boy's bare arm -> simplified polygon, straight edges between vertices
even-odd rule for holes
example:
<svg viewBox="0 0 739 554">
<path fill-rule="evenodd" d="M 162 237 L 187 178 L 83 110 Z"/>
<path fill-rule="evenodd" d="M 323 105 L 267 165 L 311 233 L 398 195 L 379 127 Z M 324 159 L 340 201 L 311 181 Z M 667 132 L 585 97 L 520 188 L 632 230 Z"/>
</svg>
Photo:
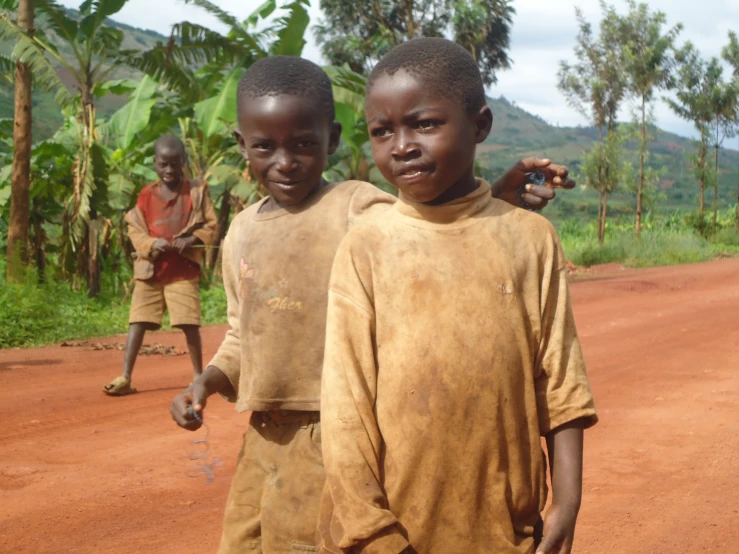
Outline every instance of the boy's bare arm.
<svg viewBox="0 0 739 554">
<path fill-rule="evenodd" d="M 236 395 L 231 382 L 226 374 L 218 368 L 211 365 L 204 371 L 202 375 L 185 390 L 174 398 L 170 410 L 173 419 L 179 426 L 192 431 L 196 430 L 202 425 L 203 411 L 210 396 L 218 393 L 228 396 Z M 192 410 L 198 413 L 198 418 L 193 414 Z"/>
<path fill-rule="evenodd" d="M 570 554 L 574 540 L 575 526 L 581 503 L 582 493 L 583 445 L 584 420 L 578 418 L 555 429 L 546 435 L 546 440 L 548 449 L 553 492 L 552 504 L 546 514 L 543 540 L 537 550 L 537 554 Z"/>
</svg>

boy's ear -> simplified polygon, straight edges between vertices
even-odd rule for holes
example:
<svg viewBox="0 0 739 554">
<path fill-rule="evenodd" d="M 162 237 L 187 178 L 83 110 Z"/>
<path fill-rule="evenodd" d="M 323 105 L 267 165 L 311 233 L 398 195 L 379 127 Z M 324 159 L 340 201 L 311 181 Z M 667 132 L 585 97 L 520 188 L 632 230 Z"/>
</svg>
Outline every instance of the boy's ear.
<svg viewBox="0 0 739 554">
<path fill-rule="evenodd" d="M 334 154 L 339 146 L 341 136 L 342 126 L 340 122 L 335 122 L 332 124 L 331 131 L 329 141 L 329 145 L 328 154 Z"/>
<path fill-rule="evenodd" d="M 490 107 L 486 105 L 475 115 L 476 135 L 476 141 L 478 144 L 484 142 L 489 135 L 492 128 L 494 117 Z"/>
<path fill-rule="evenodd" d="M 243 157 L 247 162 L 249 158 L 248 156 L 248 152 L 245 145 L 245 140 L 239 128 L 235 128 L 234 131 L 234 136 L 238 144 Z"/>
</svg>

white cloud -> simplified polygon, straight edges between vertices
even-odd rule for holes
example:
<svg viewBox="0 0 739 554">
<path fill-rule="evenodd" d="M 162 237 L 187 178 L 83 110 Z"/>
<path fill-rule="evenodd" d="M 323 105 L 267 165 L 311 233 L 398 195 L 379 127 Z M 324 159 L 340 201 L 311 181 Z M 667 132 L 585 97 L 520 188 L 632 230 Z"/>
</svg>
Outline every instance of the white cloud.
<svg viewBox="0 0 739 554">
<path fill-rule="evenodd" d="M 592 0 L 515 0 L 513 4 L 516 10 L 512 35 L 510 55 L 514 62 L 511 70 L 500 73 L 498 83 L 489 90 L 492 96 L 502 95 L 553 124 L 570 125 L 587 124 L 586 120 L 568 105 L 556 86 L 556 75 L 560 60 L 572 58 L 577 30 L 577 24 L 574 14 L 575 6 L 580 6 L 588 20 L 595 24 L 599 21 L 600 9 L 598 3 Z M 722 47 L 726 43 L 728 30 L 739 21 L 739 2 L 735 0 L 703 0 L 699 2 L 676 2 L 672 0 L 649 0 L 650 9 L 666 12 L 670 26 L 682 21 L 685 27 L 680 40 L 691 40 L 705 57 L 718 56 Z M 224 29 L 216 20 L 200 9 L 176 0 L 130 0 L 114 19 L 133 26 L 151 29 L 167 35 L 172 24 L 184 20 L 194 21 L 220 30 Z M 658 123 L 663 128 L 683 135 L 694 136 L 692 126 L 676 117 L 661 101 L 656 108 Z M 255 10 L 264 0 L 214 0 L 215 4 L 240 18 L 244 18 Z M 304 56 L 314 61 L 321 63 L 321 55 L 311 31 Z M 312 0 L 311 17 L 314 23 L 320 15 L 319 0 Z M 79 0 L 62 0 L 62 4 L 72 7 L 79 5 Z M 622 0 L 613 0 L 619 10 L 624 10 L 627 4 Z M 629 118 L 629 109 L 624 109 L 623 118 Z"/>
</svg>

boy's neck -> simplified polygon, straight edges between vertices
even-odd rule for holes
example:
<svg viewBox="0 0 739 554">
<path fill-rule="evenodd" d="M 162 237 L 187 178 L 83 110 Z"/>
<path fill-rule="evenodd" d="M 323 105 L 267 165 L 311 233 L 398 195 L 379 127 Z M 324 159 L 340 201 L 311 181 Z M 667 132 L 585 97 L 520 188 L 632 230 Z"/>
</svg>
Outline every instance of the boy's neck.
<svg viewBox="0 0 739 554">
<path fill-rule="evenodd" d="M 467 175 L 458 181 L 438 197 L 430 202 L 424 203 L 429 206 L 438 206 L 464 197 L 470 194 L 479 188 L 479 183 L 472 172 Z"/>
<path fill-rule="evenodd" d="M 172 193 L 176 193 L 180 191 L 185 181 L 184 177 L 175 183 L 168 184 L 160 180 L 160 186 L 165 188 Z"/>
</svg>

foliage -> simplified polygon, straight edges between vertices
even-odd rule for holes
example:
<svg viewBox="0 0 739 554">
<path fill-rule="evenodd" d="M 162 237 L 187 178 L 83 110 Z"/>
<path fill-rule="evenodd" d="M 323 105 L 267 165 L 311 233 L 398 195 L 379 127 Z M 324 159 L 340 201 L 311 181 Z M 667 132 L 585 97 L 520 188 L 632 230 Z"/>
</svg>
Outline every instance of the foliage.
<svg viewBox="0 0 739 554">
<path fill-rule="evenodd" d="M 618 17 L 619 32 L 629 90 L 639 104 L 638 122 L 640 130 L 639 155 L 639 173 L 636 191 L 637 204 L 635 233 L 639 234 L 641 227 L 642 205 L 644 200 L 646 182 L 645 165 L 648 155 L 649 128 L 653 122 L 651 107 L 656 91 L 670 89 L 673 85 L 672 72 L 674 65 L 672 50 L 676 39 L 682 29 L 682 25 L 677 25 L 663 33 L 667 18 L 663 12 L 650 13 L 648 3 L 637 4 L 635 0 L 629 0 L 629 12 L 626 16 Z"/>
<path fill-rule="evenodd" d="M 453 36 L 454 40 L 470 52 L 477 62 L 485 83 L 489 85 L 497 81 L 496 71 L 510 67 L 507 51 L 509 47 L 510 31 L 514 11 L 511 0 L 403 0 L 395 2 L 380 0 L 371 0 L 364 2 L 348 2 L 344 0 L 321 0 L 320 5 L 325 18 L 316 27 L 316 36 L 324 55 L 333 65 L 340 66 L 346 65 L 356 73 L 365 74 L 388 51 L 404 41 L 421 36 L 430 37 Z"/>
</svg>

